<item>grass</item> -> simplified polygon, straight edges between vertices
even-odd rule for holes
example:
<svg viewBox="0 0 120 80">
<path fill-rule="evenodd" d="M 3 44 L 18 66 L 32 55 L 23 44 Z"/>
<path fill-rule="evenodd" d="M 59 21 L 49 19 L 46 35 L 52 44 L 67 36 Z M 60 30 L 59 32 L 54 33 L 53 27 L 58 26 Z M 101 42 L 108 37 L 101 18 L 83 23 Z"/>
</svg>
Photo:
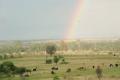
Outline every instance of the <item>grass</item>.
<svg viewBox="0 0 120 80">
<path fill-rule="evenodd" d="M 117 56 L 105 55 L 65 55 L 65 58 L 68 63 L 69 61 L 69 64 L 59 64 L 59 69 L 60 70 L 56 71 L 56 75 L 57 75 L 62 79 L 60 80 L 64 80 L 63 77 L 67 77 L 67 79 L 76 80 L 97 80 L 95 72 L 95 69 L 92 69 L 92 67 L 93 65 L 98 66 L 96 65 L 101 65 L 103 70 L 104 80 L 116 80 L 120 78 L 120 66 L 119 68 L 113 67 L 114 68 L 109 68 L 108 64 L 109 65 L 111 62 L 112 64 L 119 63 L 120 65 L 120 60 L 118 56 L 116 57 Z M 0 63 L 4 61 L 12 61 L 15 65 L 19 66 L 23 66 L 29 68 L 29 69 L 33 69 L 34 67 L 38 67 L 38 70 L 34 72 L 33 71 L 29 78 L 26 78 L 26 80 L 53 80 L 54 75 L 51 74 L 51 67 L 55 65 L 53 64 L 45 64 L 45 56 L 28 56 L 30 57 L 17 58 L 5 60 L 1 60 Z M 0 78 L 0 80 L 21 80 L 19 76 L 16 76 L 12 78 Z M 77 70 L 77 69 L 82 66 L 86 67 L 86 70 Z M 66 70 L 69 68 L 71 68 L 71 72 L 70 73 L 66 73 Z M 102 64 L 104 63 L 105 65 L 103 66 Z"/>
</svg>

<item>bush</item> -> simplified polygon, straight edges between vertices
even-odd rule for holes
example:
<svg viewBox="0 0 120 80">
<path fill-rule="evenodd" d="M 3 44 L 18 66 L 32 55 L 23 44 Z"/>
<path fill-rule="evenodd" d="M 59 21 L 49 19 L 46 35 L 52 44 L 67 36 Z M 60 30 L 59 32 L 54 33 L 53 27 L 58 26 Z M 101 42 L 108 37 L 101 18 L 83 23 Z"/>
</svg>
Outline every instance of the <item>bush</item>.
<svg viewBox="0 0 120 80">
<path fill-rule="evenodd" d="M 59 56 L 54 56 L 53 60 L 55 64 L 56 63 L 57 64 L 58 63 L 60 59 Z"/>
<path fill-rule="evenodd" d="M 68 68 L 66 72 L 68 73 L 71 72 L 71 68 Z"/>
<path fill-rule="evenodd" d="M 47 59 L 46 62 L 46 64 L 52 64 L 52 59 Z"/>
<path fill-rule="evenodd" d="M 26 68 L 24 67 L 19 67 L 18 69 L 17 67 L 15 73 L 21 75 L 26 72 Z"/>
<path fill-rule="evenodd" d="M 5 76 L 10 77 L 16 75 L 20 75 L 22 78 L 22 75 L 26 72 L 31 72 L 31 70 L 27 69 L 24 67 L 17 67 L 10 61 L 6 61 L 0 64 L 0 76 Z"/>
<path fill-rule="evenodd" d="M 4 73 L 5 75 L 9 75 L 9 76 L 15 73 L 13 72 L 16 70 L 16 66 L 11 62 L 9 61 L 5 61 L 7 62 L 3 62 L 0 66 L 0 73 Z"/>
<path fill-rule="evenodd" d="M 57 76 L 54 76 L 53 80 L 59 80 L 61 79 Z"/>
</svg>

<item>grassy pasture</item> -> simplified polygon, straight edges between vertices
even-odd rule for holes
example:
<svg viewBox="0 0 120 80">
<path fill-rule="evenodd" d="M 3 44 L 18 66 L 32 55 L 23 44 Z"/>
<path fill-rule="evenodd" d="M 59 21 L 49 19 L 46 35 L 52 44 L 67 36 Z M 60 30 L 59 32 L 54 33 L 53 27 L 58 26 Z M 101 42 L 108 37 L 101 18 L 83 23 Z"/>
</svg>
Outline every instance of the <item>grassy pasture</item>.
<svg viewBox="0 0 120 80">
<path fill-rule="evenodd" d="M 20 58 L 9 59 L 5 60 L 1 60 L 0 63 L 4 61 L 12 61 L 15 65 L 19 66 L 23 66 L 29 68 L 29 69 L 33 69 L 35 67 L 39 68 L 37 70 L 37 71 L 31 73 L 30 77 L 26 78 L 26 80 L 53 80 L 53 77 L 56 75 L 60 77 L 61 79 L 62 80 L 97 80 L 96 74 L 95 73 L 95 69 L 92 68 L 93 64 L 95 66 L 100 65 L 102 67 L 103 71 L 103 80 L 120 80 L 120 67 L 116 68 L 117 67 L 109 68 L 109 64 L 113 64 L 117 63 L 120 64 L 120 60 L 119 56 L 105 55 L 64 55 L 65 58 L 68 63 L 69 61 L 69 64 L 59 64 L 59 70 L 55 72 L 57 74 L 53 75 L 51 73 L 51 67 L 55 65 L 56 64 L 45 64 L 45 56 L 41 55 L 42 56 L 32 56 Z M 2 78 L 1 76 L 0 80 L 21 80 L 19 76 L 15 76 L 14 78 Z M 78 70 L 79 67 L 83 67 L 82 66 L 86 68 L 86 70 Z M 66 73 L 66 70 L 69 68 L 71 68 L 71 72 L 70 73 Z M 66 79 L 63 78 L 67 77 L 66 78 Z"/>
</svg>

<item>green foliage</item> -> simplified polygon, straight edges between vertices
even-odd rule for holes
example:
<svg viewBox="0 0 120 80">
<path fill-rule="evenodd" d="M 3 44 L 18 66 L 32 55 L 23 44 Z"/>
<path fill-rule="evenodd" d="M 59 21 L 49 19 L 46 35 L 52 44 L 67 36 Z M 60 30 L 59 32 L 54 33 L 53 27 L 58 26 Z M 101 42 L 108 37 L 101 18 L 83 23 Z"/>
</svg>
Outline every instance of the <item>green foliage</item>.
<svg viewBox="0 0 120 80">
<path fill-rule="evenodd" d="M 96 52 L 100 52 L 104 51 L 106 54 L 106 51 L 109 55 L 109 52 L 118 53 L 119 55 L 120 49 L 120 40 L 117 40 L 113 42 L 111 41 L 104 41 L 96 42 L 80 41 L 72 41 L 68 42 L 60 41 L 56 43 L 57 42 L 52 42 L 52 44 L 48 44 L 48 42 L 32 43 L 27 43 L 23 44 L 25 43 L 21 41 L 15 41 L 11 43 L 9 41 L 8 44 L 6 42 L 5 44 L 0 46 L 0 52 L 2 55 L 6 54 L 10 54 L 16 53 L 17 55 L 22 52 L 31 53 L 38 53 L 46 51 L 47 53 L 51 55 L 55 54 L 56 50 L 62 51 L 66 51 L 68 50 L 73 51 L 82 50 L 80 51 L 84 50 L 82 51 L 86 50 L 90 50 Z M 17 56 L 13 56 L 11 54 L 11 59 L 12 58 Z M 5 58 L 6 59 L 7 59 L 6 55 Z"/>
<path fill-rule="evenodd" d="M 46 48 L 46 53 L 50 54 L 52 57 L 53 53 L 54 55 L 56 51 L 56 46 L 54 45 L 48 45 Z"/>
<path fill-rule="evenodd" d="M 2 74 L 8 76 L 15 75 L 16 74 L 21 75 L 26 72 L 29 71 L 31 70 L 29 70 L 24 67 L 16 67 L 13 63 L 9 61 L 6 61 L 1 64 L 0 65 L 0 74 Z"/>
<path fill-rule="evenodd" d="M 15 73 L 21 75 L 26 72 L 27 69 L 24 67 L 19 67 L 18 69 L 17 67 Z"/>
<path fill-rule="evenodd" d="M 59 62 L 60 58 L 59 56 L 54 56 L 53 60 L 55 64 L 56 63 L 57 64 Z"/>
<path fill-rule="evenodd" d="M 46 59 L 46 64 L 52 64 L 52 59 Z"/>
<path fill-rule="evenodd" d="M 59 60 L 61 64 L 68 64 L 68 61 L 67 63 L 64 57 L 65 56 L 60 55 L 56 57 L 59 59 Z"/>
<path fill-rule="evenodd" d="M 5 73 L 3 74 L 9 75 L 13 74 L 16 69 L 16 67 L 12 62 L 8 61 L 4 62 L 0 65 L 0 73 Z"/>
<path fill-rule="evenodd" d="M 69 73 L 71 72 L 71 68 L 69 68 L 65 71 Z"/>
<path fill-rule="evenodd" d="M 57 76 L 55 76 L 54 75 L 53 80 L 59 80 L 61 79 Z"/>
<path fill-rule="evenodd" d="M 61 64 L 68 64 L 68 62 L 66 62 L 64 57 L 60 55 L 58 56 L 54 56 L 53 60 L 55 64 L 56 62 L 56 65 L 59 61 Z"/>
</svg>

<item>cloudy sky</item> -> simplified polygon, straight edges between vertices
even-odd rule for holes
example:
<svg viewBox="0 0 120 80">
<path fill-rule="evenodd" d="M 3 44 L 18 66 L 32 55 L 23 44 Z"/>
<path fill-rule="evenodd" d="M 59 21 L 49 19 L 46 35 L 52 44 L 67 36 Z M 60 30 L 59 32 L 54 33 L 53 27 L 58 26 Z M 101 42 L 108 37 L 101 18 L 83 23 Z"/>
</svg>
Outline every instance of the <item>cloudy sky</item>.
<svg viewBox="0 0 120 80">
<path fill-rule="evenodd" d="M 0 0 L 0 40 L 17 40 L 36 39 L 63 39 L 66 33 L 69 26 L 68 25 L 70 17 L 73 16 L 75 7 L 77 4 L 78 0 Z M 103 38 L 112 37 L 120 37 L 120 0 L 83 0 L 84 2 L 82 15 L 80 16 L 80 20 L 77 26 L 76 33 L 76 38 L 82 38 L 80 37 L 88 38 L 105 37 Z"/>
</svg>

